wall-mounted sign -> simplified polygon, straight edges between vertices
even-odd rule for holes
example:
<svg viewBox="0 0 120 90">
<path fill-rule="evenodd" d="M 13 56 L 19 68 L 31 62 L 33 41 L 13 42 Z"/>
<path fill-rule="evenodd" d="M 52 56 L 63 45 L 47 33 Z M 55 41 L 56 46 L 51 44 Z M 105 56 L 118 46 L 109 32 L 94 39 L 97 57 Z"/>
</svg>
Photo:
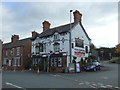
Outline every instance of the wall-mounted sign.
<svg viewBox="0 0 120 90">
<path fill-rule="evenodd" d="M 47 57 L 47 55 L 42 55 L 42 57 Z"/>
<path fill-rule="evenodd" d="M 85 53 L 85 50 L 77 49 L 75 49 L 74 52 L 77 58 L 78 57 L 84 57 Z"/>
</svg>

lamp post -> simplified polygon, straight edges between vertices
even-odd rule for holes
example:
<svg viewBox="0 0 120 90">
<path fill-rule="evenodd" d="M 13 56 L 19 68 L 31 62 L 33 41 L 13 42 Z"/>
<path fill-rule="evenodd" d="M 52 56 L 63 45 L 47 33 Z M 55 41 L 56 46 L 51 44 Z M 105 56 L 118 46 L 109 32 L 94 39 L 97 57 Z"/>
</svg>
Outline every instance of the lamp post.
<svg viewBox="0 0 120 90">
<path fill-rule="evenodd" d="M 70 64 L 72 60 L 72 54 L 71 41 L 71 12 L 74 10 L 70 10 L 70 24 L 69 37 L 69 50 L 70 60 Z"/>
</svg>

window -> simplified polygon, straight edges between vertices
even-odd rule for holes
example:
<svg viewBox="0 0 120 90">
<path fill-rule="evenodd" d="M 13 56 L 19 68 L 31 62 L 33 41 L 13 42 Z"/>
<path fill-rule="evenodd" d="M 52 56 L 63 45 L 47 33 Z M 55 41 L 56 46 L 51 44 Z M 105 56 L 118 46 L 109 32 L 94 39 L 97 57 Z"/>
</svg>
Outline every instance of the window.
<svg viewBox="0 0 120 90">
<path fill-rule="evenodd" d="M 61 44 L 57 43 L 55 44 L 54 45 L 54 52 L 56 52 L 60 51 L 60 45 Z"/>
<path fill-rule="evenodd" d="M 42 52 L 43 52 L 43 44 L 39 44 L 39 51 Z"/>
<path fill-rule="evenodd" d="M 54 58 L 52 58 L 51 61 L 51 66 L 54 66 Z"/>
<path fill-rule="evenodd" d="M 10 54 L 11 56 L 14 55 L 14 49 L 13 47 L 10 51 Z"/>
<path fill-rule="evenodd" d="M 62 67 L 62 58 L 58 57 L 58 67 Z"/>
<path fill-rule="evenodd" d="M 8 50 L 6 50 L 6 56 L 8 56 Z"/>
<path fill-rule="evenodd" d="M 43 46 L 43 51 L 46 52 L 46 43 L 44 43 Z"/>
<path fill-rule="evenodd" d="M 88 53 L 88 46 L 85 47 L 85 52 Z"/>
<path fill-rule="evenodd" d="M 16 51 L 18 57 L 20 54 L 20 47 L 18 47 L 16 48 L 17 52 Z"/>
<path fill-rule="evenodd" d="M 13 66 L 16 66 L 17 62 L 17 60 L 15 58 L 13 61 Z"/>
<path fill-rule="evenodd" d="M 59 38 L 59 34 L 55 34 L 57 35 L 54 35 L 54 40 L 58 40 Z"/>
<path fill-rule="evenodd" d="M 20 66 L 20 59 L 17 59 L 17 66 Z"/>
<path fill-rule="evenodd" d="M 72 48 L 74 48 L 74 43 L 72 43 Z"/>
<path fill-rule="evenodd" d="M 40 45 L 36 44 L 36 54 L 40 53 L 39 52 L 39 46 Z"/>
<path fill-rule="evenodd" d="M 8 64 L 6 63 L 7 61 L 4 57 L 3 61 L 3 65 L 4 65 Z"/>
<path fill-rule="evenodd" d="M 55 57 L 51 59 L 51 66 L 60 67 L 62 67 L 62 58 L 60 57 Z"/>
<path fill-rule="evenodd" d="M 57 58 L 55 58 L 54 61 L 54 66 L 57 67 Z"/>
<path fill-rule="evenodd" d="M 78 47 L 82 47 L 83 48 L 84 47 L 83 40 L 79 39 L 80 38 L 75 38 L 75 46 Z"/>
</svg>

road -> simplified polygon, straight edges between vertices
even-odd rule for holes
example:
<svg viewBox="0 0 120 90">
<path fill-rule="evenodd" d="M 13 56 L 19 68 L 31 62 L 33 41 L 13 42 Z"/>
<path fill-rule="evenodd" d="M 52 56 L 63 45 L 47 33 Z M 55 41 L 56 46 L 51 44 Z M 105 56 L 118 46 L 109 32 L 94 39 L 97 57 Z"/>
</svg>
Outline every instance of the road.
<svg viewBox="0 0 120 90">
<path fill-rule="evenodd" d="M 26 90 L 29 88 L 93 88 L 97 89 L 102 88 L 109 88 L 114 90 L 119 89 L 120 89 L 118 86 L 118 64 L 109 64 L 108 62 L 104 62 L 104 66 L 101 71 L 94 72 L 90 72 L 72 73 L 44 73 L 36 74 L 35 72 L 29 71 L 21 72 L 23 71 L 3 71 L 2 84 L 2 88 L 17 88 L 21 89 Z"/>
</svg>

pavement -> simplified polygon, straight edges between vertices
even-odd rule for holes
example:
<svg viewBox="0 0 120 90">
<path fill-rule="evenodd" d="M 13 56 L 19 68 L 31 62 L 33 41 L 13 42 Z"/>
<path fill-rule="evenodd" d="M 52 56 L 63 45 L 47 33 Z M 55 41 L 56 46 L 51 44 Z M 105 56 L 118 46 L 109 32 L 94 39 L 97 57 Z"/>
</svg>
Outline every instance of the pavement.
<svg viewBox="0 0 120 90">
<path fill-rule="evenodd" d="M 54 73 L 40 72 L 40 74 L 37 74 L 36 71 L 2 71 L 2 76 L 3 74 L 2 81 L 2 88 L 7 88 L 5 89 L 12 88 L 12 89 L 15 88 L 20 89 L 27 90 L 31 88 L 32 89 L 39 88 L 45 89 L 43 88 L 48 88 L 52 90 L 55 90 L 61 88 L 78 89 L 82 88 L 87 89 L 85 88 L 92 89 L 103 89 L 120 90 L 120 88 L 118 84 L 118 64 L 111 64 L 107 62 L 104 62 L 104 67 L 99 71 L 93 72 L 89 72 L 71 73 Z"/>
</svg>

